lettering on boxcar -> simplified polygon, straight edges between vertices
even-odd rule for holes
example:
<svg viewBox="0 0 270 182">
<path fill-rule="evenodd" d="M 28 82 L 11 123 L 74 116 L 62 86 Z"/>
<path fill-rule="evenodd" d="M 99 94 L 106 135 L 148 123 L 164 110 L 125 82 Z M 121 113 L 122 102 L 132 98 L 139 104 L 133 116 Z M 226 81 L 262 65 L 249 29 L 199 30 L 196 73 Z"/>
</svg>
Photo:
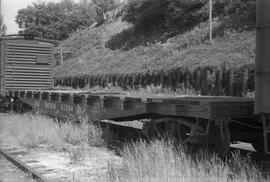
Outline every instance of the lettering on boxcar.
<svg viewBox="0 0 270 182">
<path fill-rule="evenodd" d="M 45 107 L 46 109 L 50 109 L 55 110 L 56 109 L 56 105 L 53 103 L 51 103 L 45 102 Z"/>
<path fill-rule="evenodd" d="M 61 104 L 61 110 L 67 112 L 73 112 L 73 106 L 71 105 L 65 104 Z"/>
</svg>

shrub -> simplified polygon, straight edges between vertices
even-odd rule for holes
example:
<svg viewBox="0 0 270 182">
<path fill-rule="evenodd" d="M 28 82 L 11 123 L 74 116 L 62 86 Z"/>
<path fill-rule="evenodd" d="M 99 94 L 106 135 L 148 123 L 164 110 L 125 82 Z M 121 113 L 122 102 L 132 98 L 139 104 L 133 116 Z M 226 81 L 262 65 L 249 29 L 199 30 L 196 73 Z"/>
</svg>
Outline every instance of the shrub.
<svg viewBox="0 0 270 182">
<path fill-rule="evenodd" d="M 245 30 L 249 30 L 255 28 L 256 22 L 256 1 L 254 0 L 239 0 L 238 3 L 233 3 L 236 1 L 232 0 L 226 0 L 227 4 L 224 8 L 224 12 L 222 16 L 222 19 L 227 28 L 231 28 L 239 32 Z"/>
<path fill-rule="evenodd" d="M 74 32 L 78 29 L 83 28 L 89 26 L 95 22 L 96 15 L 96 11 L 92 3 L 87 3 L 86 1 L 82 1 L 79 3 L 75 3 L 70 0 L 64 0 L 58 3 L 52 2 L 47 3 L 43 2 L 33 3 L 32 5 L 25 8 L 19 10 L 16 17 L 16 22 L 19 27 L 23 29 L 21 33 L 33 34 L 38 36 L 52 39 L 61 40 L 66 39 L 69 35 L 69 34 Z"/>
</svg>

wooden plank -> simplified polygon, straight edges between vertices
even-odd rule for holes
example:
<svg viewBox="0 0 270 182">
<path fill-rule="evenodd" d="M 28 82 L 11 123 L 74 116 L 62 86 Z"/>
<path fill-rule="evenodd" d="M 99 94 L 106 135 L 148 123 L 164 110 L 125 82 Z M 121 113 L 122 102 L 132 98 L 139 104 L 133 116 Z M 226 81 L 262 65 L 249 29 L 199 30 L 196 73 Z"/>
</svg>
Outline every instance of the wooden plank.
<svg viewBox="0 0 270 182">
<path fill-rule="evenodd" d="M 208 106 L 195 105 L 181 104 L 155 103 L 148 103 L 147 106 L 146 113 L 151 113 L 163 115 L 168 116 L 177 116 L 194 117 L 198 117 L 208 119 L 210 118 L 210 107 Z"/>
<path fill-rule="evenodd" d="M 90 120 L 118 118 L 138 115 L 143 114 L 149 114 L 153 113 L 163 115 L 177 116 L 198 117 L 209 119 L 224 119 L 232 117 L 252 117 L 254 100 L 246 98 L 211 96 L 185 96 L 181 97 L 163 96 L 158 96 L 152 97 L 136 95 L 130 95 L 123 93 L 100 93 L 78 92 L 73 92 L 75 98 L 75 102 L 73 102 L 73 94 L 68 91 L 45 91 L 42 93 L 38 93 L 41 91 L 28 91 L 27 94 L 17 94 L 20 96 L 24 96 L 23 101 L 24 101 L 33 107 L 46 113 L 53 115 L 59 113 L 67 116 L 72 115 L 75 117 L 79 117 L 82 112 L 87 114 Z M 61 95 L 61 99 L 52 100 L 46 97 L 56 95 Z M 33 97 L 36 93 L 44 96 L 40 99 Z M 65 100 L 63 96 L 68 96 L 72 99 Z M 155 96 L 150 94 L 149 94 L 149 96 Z"/>
<path fill-rule="evenodd" d="M 211 105 L 211 116 L 210 118 L 214 120 L 219 119 L 241 118 L 251 118 L 253 117 L 254 107 L 254 103 L 252 102 L 236 103 L 238 102 L 221 102 L 223 103 L 216 102 L 212 102 Z"/>
</svg>

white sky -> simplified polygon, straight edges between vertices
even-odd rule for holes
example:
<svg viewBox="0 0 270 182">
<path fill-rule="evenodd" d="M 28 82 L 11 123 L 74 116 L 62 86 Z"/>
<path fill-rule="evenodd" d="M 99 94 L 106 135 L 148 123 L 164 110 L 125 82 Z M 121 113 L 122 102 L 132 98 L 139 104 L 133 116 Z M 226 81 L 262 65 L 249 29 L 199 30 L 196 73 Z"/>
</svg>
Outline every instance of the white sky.
<svg viewBox="0 0 270 182">
<path fill-rule="evenodd" d="M 6 24 L 7 28 L 7 33 L 5 34 L 15 34 L 17 33 L 19 29 L 16 23 L 15 22 L 15 16 L 17 15 L 17 11 L 20 9 L 27 7 L 27 5 L 31 5 L 33 3 L 31 2 L 48 1 L 52 1 L 57 2 L 61 0 L 2 0 L 2 13 L 4 17 L 4 23 Z M 78 0 L 74 0 L 75 2 L 80 1 Z"/>
</svg>

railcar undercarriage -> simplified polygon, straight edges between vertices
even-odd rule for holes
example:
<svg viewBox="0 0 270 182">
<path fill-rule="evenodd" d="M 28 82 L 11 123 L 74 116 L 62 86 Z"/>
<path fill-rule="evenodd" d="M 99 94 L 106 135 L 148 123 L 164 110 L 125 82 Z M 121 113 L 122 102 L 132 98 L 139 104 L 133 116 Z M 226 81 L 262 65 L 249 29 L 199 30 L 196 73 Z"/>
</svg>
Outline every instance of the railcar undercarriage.
<svg viewBox="0 0 270 182">
<path fill-rule="evenodd" d="M 143 97 L 129 93 L 94 93 L 79 91 L 66 91 L 48 90 L 46 91 L 34 90 L 23 91 L 9 91 L 9 98 L 14 98 L 10 106 L 16 112 L 23 113 L 31 110 L 53 116 L 62 117 L 70 117 L 76 120 L 88 119 L 88 121 L 105 120 L 111 120 L 119 122 L 129 120 L 149 119 L 144 121 L 142 131 L 144 135 L 150 138 L 155 137 L 171 137 L 177 145 L 191 145 L 197 147 L 206 147 L 210 150 L 216 152 L 222 157 L 226 155 L 229 149 L 231 141 L 246 141 L 252 143 L 255 149 L 261 152 L 263 147 L 259 147 L 263 142 L 263 138 L 259 136 L 263 128 L 261 124 L 254 125 L 256 118 L 253 118 L 253 99 L 230 97 L 194 96 L 157 96 L 149 94 Z M 255 133 L 251 135 L 245 131 Z M 237 132 L 241 133 L 238 136 Z"/>
</svg>

